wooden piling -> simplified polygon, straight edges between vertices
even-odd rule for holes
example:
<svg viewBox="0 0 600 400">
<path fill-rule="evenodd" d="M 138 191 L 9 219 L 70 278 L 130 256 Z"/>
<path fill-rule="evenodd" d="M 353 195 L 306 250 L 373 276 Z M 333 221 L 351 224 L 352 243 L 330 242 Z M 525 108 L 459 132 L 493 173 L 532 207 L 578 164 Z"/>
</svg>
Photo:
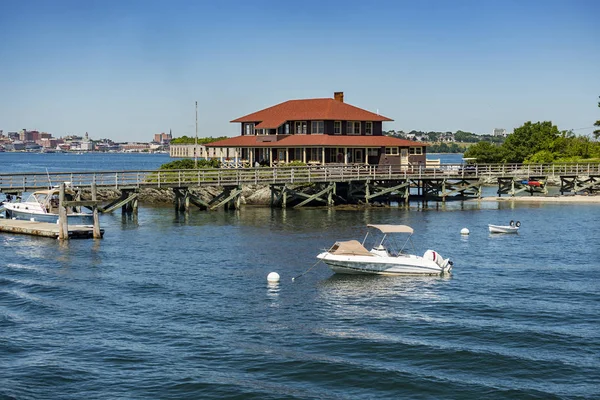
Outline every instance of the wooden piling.
<svg viewBox="0 0 600 400">
<path fill-rule="evenodd" d="M 67 210 L 65 204 L 65 184 L 61 182 L 59 189 L 59 240 L 68 240 L 69 236 L 68 231 L 67 214 Z"/>
<path fill-rule="evenodd" d="M 93 238 L 98 239 L 102 238 L 101 230 L 100 229 L 99 219 L 98 206 L 96 202 L 92 207 L 93 217 Z M 97 201 L 97 188 L 95 182 L 91 184 L 91 191 L 92 201 L 95 202 Z"/>
</svg>

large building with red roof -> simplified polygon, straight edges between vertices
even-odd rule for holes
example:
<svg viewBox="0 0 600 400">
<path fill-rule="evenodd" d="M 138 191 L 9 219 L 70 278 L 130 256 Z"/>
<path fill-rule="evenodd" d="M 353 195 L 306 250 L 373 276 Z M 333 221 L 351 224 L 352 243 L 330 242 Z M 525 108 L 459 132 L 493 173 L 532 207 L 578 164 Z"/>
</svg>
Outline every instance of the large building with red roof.
<svg viewBox="0 0 600 400">
<path fill-rule="evenodd" d="M 309 164 L 340 164 L 399 165 L 404 166 L 425 164 L 426 149 L 423 143 L 383 136 L 382 123 L 393 120 L 384 116 L 344 103 L 344 92 L 335 92 L 333 98 L 290 100 L 236 119 L 230 122 L 240 123 L 240 136 L 235 137 L 207 144 L 206 147 L 235 149 L 235 158 L 246 161 L 251 165 L 258 163 L 265 165 L 285 164 L 294 161 L 299 161 Z"/>
</svg>

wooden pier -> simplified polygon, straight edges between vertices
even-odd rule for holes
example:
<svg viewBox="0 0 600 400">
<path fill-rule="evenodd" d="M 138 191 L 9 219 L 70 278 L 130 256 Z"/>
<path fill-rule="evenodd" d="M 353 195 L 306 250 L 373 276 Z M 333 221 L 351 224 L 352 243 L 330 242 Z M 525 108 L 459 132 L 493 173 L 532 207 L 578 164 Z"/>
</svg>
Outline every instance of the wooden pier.
<svg viewBox="0 0 600 400">
<path fill-rule="evenodd" d="M 91 200 L 84 201 L 80 200 L 79 192 L 77 196 L 78 200 L 72 201 L 67 201 L 65 196 L 66 188 L 66 184 L 62 182 L 59 186 L 58 218 L 57 223 L 40 222 L 32 220 L 0 219 L 0 232 L 7 232 L 57 238 L 61 240 L 67 240 L 71 238 L 90 238 L 99 239 L 103 237 L 104 231 L 100 228 L 98 210 L 97 192 L 96 185 L 92 182 L 91 189 Z M 73 209 L 80 209 L 80 207 L 87 207 L 91 208 L 93 217 L 93 226 L 81 225 L 68 225 L 68 214 L 67 207 Z"/>
<path fill-rule="evenodd" d="M 175 210 L 188 212 L 191 205 L 207 210 L 240 208 L 242 185 L 262 185 L 270 187 L 273 207 L 300 207 L 308 205 L 332 206 L 337 204 L 406 203 L 412 198 L 423 200 L 445 201 L 455 199 L 480 198 L 483 185 L 498 183 L 498 195 L 507 194 L 513 197 L 520 193 L 545 194 L 547 179 L 562 180 L 561 193 L 584 191 L 593 194 L 600 190 L 600 163 L 582 164 L 478 164 L 468 170 L 459 164 L 446 164 L 431 168 L 424 166 L 389 166 L 358 164 L 336 164 L 301 166 L 279 166 L 272 168 L 233 168 L 182 170 L 150 170 L 128 171 L 72 172 L 0 174 L 0 192 L 15 194 L 45 188 L 65 182 L 70 182 L 71 187 L 83 191 L 95 186 L 101 189 L 113 189 L 121 192 L 121 197 L 102 207 L 98 201 L 80 200 L 69 205 L 93 209 L 95 205 L 98 212 L 111 212 L 119 208 L 125 213 L 137 213 L 139 190 L 148 188 L 173 190 L 175 197 Z M 189 189 L 211 187 L 217 189 L 210 199 L 198 197 Z M 525 185 L 523 180 L 536 181 L 545 183 L 539 186 Z"/>
<path fill-rule="evenodd" d="M 60 235 L 60 228 L 59 224 L 46 223 L 42 222 L 35 222 L 23 220 L 4 219 L 0 217 L 0 232 L 4 232 L 30 235 L 54 238 L 58 239 Z M 90 226 L 70 225 L 67 230 L 67 238 L 92 238 L 94 235 L 94 228 Z M 104 230 L 100 228 L 100 234 L 104 235 Z"/>
</svg>

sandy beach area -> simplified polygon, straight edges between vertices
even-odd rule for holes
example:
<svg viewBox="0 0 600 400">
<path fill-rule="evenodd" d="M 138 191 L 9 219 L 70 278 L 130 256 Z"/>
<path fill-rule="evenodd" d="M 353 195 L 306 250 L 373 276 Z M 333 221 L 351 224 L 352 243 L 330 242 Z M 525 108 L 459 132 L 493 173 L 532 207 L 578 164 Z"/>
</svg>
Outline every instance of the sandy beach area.
<svg viewBox="0 0 600 400">
<path fill-rule="evenodd" d="M 472 201 L 485 201 L 508 202 L 516 202 L 539 203 L 596 203 L 600 204 L 600 196 L 592 195 L 594 196 L 580 195 L 557 195 L 553 196 L 518 196 L 512 197 L 508 196 L 502 197 L 483 197 Z"/>
</svg>

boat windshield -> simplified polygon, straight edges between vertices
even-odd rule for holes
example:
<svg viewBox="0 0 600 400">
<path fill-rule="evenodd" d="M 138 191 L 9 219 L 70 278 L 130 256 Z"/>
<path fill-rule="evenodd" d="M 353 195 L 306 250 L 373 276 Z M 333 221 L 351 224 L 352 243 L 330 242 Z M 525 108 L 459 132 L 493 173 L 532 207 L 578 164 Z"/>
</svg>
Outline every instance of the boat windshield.
<svg viewBox="0 0 600 400">
<path fill-rule="evenodd" d="M 26 201 L 29 202 L 36 203 L 40 203 L 40 204 L 45 202 L 47 198 L 47 193 L 41 192 L 35 192 L 37 193 L 32 193 L 27 199 Z"/>
</svg>

